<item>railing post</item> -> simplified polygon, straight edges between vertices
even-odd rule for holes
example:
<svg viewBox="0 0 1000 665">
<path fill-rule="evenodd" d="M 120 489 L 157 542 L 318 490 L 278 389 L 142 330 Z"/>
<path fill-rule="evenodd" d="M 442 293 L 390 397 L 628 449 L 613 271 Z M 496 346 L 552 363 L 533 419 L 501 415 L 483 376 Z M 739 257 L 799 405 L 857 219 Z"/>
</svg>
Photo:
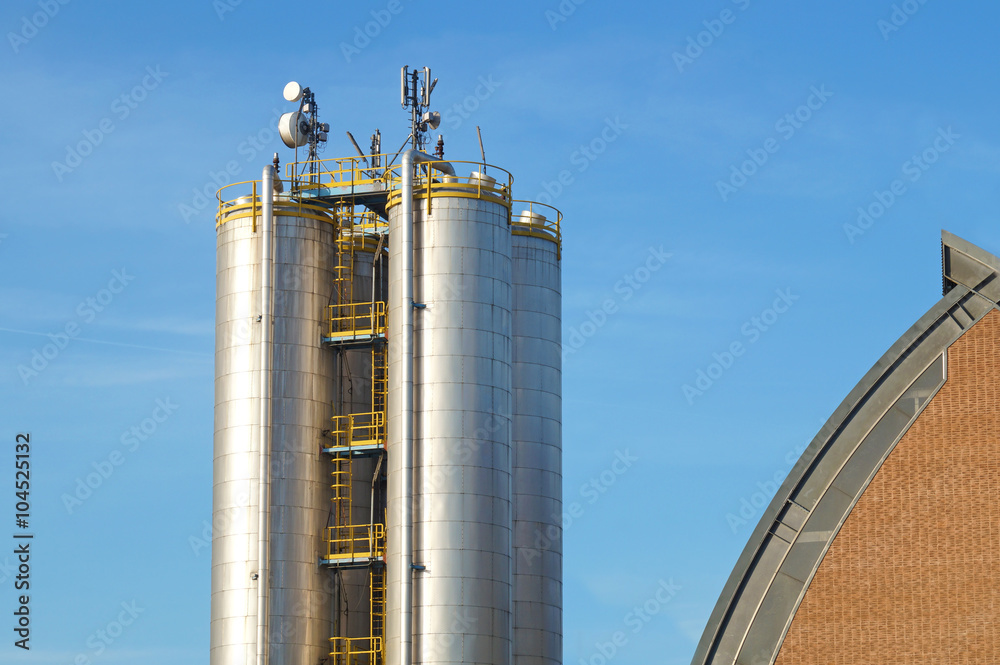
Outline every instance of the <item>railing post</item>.
<svg viewBox="0 0 1000 665">
<path fill-rule="evenodd" d="M 256 220 L 257 212 L 257 186 L 256 188 L 257 181 L 253 181 L 252 186 L 251 207 L 252 205 L 252 232 L 256 234 L 257 228 Z M 220 202 L 220 212 L 221 210 L 221 200 Z"/>
</svg>

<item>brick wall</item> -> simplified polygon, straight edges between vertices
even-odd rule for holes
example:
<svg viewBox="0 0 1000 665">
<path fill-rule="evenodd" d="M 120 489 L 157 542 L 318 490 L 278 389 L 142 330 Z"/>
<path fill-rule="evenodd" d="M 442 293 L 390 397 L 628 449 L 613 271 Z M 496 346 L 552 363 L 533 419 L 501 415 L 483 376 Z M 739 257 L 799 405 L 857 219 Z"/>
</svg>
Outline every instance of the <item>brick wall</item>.
<svg viewBox="0 0 1000 665">
<path fill-rule="evenodd" d="M 896 447 L 854 509 L 821 564 L 796 615 L 776 661 L 777 665 L 911 665 L 935 663 L 957 665 L 1000 662 L 1000 312 L 994 310 L 949 348 L 947 382 Z"/>
</svg>

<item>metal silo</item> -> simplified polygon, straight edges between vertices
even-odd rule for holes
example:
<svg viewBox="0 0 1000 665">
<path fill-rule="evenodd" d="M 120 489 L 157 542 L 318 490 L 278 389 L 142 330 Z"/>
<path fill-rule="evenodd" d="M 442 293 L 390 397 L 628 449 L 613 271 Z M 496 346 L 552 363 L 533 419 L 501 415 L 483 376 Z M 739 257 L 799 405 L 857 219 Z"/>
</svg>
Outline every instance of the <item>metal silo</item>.
<svg viewBox="0 0 1000 665">
<path fill-rule="evenodd" d="M 278 123 L 282 139 L 289 148 L 308 147 L 307 160 L 288 165 L 290 194 L 271 196 L 276 171 L 266 168 L 261 183 L 243 183 L 249 194 L 220 204 L 218 223 L 215 476 L 213 525 L 211 663 L 268 665 L 561 665 L 561 476 L 560 215 L 539 203 L 511 218 L 511 174 L 481 161 L 467 177 L 443 159 L 444 137 L 438 137 L 436 159 L 421 151 L 441 117 L 427 108 L 435 82 L 428 69 L 402 70 L 401 103 L 411 114 L 410 150 L 393 156 L 382 154 L 377 129 L 368 155 L 347 132 L 358 156 L 319 161 L 317 153 L 330 128 L 318 120 L 315 94 L 293 82 L 284 88 L 286 100 L 300 105 Z"/>
<path fill-rule="evenodd" d="M 560 213 L 546 205 L 531 203 L 526 211 L 513 217 L 512 244 L 513 308 L 512 312 L 513 362 L 512 366 L 513 412 L 512 420 L 514 532 L 514 661 L 516 665 L 562 665 L 562 524 L 561 421 L 561 322 Z"/>
<path fill-rule="evenodd" d="M 331 622 L 325 571 L 317 566 L 330 504 L 328 461 L 321 456 L 321 430 L 331 416 L 333 353 L 321 347 L 318 335 L 334 282 L 330 260 L 334 239 L 334 221 L 324 208 L 277 196 L 274 205 L 271 262 L 262 261 L 265 245 L 262 209 L 267 203 L 254 194 L 222 204 L 218 218 L 217 255 L 216 404 L 213 511 L 211 661 L 214 665 L 253 662 L 260 643 L 269 643 L 271 663 L 316 662 L 327 653 Z M 261 458 L 261 425 L 265 412 L 270 418 L 270 452 Z M 262 379 L 262 366 L 272 365 L 270 387 Z M 271 354 L 261 352 L 262 337 L 270 337 Z M 271 536 L 264 545 L 259 540 L 261 524 Z M 271 331 L 264 331 L 267 307 L 271 308 Z M 258 599 L 266 600 L 270 612 L 258 613 Z M 262 301 L 267 287 L 273 292 L 268 304 Z M 261 510 L 260 496 L 270 497 Z M 258 641 L 262 629 L 269 637 Z"/>
<path fill-rule="evenodd" d="M 427 665 L 450 663 L 486 663 L 510 665 L 512 644 L 511 599 L 512 574 L 510 477 L 511 241 L 509 222 L 509 176 L 503 188 L 478 178 L 455 178 L 449 164 L 434 163 L 446 176 L 412 163 L 431 159 L 411 150 L 392 184 L 388 212 L 390 228 L 389 334 L 390 346 L 389 441 L 387 662 L 407 664 L 411 662 Z M 423 169 L 416 179 L 414 200 L 407 197 L 407 178 L 413 168 Z M 412 261 L 412 297 L 407 287 L 411 276 L 407 261 Z M 409 418 L 412 422 L 412 441 L 407 441 Z M 429 200 L 429 173 L 434 177 Z M 407 337 L 412 320 L 412 347 Z M 407 365 L 412 348 L 412 373 Z"/>
</svg>

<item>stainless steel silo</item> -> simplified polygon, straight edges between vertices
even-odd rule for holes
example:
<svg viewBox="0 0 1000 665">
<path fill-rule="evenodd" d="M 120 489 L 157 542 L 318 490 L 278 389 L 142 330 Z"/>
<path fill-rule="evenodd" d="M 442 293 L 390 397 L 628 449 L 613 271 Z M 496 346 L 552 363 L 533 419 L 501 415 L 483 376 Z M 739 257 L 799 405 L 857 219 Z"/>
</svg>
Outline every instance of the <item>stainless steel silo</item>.
<svg viewBox="0 0 1000 665">
<path fill-rule="evenodd" d="M 389 427 L 387 663 L 409 665 L 408 653 L 412 645 L 412 662 L 424 665 L 471 663 L 510 665 L 512 652 L 512 530 L 510 421 L 511 407 L 511 241 L 507 189 L 481 180 L 447 178 L 427 202 L 426 178 L 418 179 L 416 200 L 412 207 L 413 304 L 405 299 L 407 197 L 398 188 L 390 195 L 389 368 Z M 412 307 L 413 355 L 412 378 L 412 504 L 408 502 L 406 434 L 407 309 Z M 407 548 L 412 520 L 412 567 Z M 407 600 L 412 578 L 412 616 Z"/>
<path fill-rule="evenodd" d="M 513 294 L 512 324 L 513 346 L 512 382 L 513 396 L 512 442 L 513 453 L 514 605 L 514 665 L 562 665 L 562 529 L 561 412 L 561 285 L 559 212 L 546 206 L 532 203 L 529 210 L 513 217 L 512 260 Z"/>
<path fill-rule="evenodd" d="M 331 270 L 335 225 L 323 208 L 278 197 L 274 201 L 271 418 L 269 553 L 270 663 L 314 663 L 327 654 L 331 625 L 328 573 L 317 565 L 323 550 L 322 536 L 330 505 L 329 461 L 321 455 L 321 431 L 330 420 L 333 394 L 333 352 L 320 346 L 322 325 L 333 282 Z M 255 662 L 257 640 L 258 515 L 261 343 L 261 294 L 262 227 L 259 203 L 249 196 L 223 205 L 218 221 L 217 248 L 216 377 L 210 662 L 214 665 Z"/>
</svg>

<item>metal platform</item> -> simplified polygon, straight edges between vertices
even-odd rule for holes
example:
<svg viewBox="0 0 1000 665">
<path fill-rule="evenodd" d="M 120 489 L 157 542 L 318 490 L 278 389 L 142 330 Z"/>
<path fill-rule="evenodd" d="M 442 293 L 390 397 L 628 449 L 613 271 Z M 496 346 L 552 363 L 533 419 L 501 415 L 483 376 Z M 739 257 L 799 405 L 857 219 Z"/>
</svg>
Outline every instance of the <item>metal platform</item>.
<svg viewBox="0 0 1000 665">
<path fill-rule="evenodd" d="M 349 453 L 356 457 L 369 457 L 385 451 L 384 444 L 375 442 L 375 443 L 346 446 L 323 447 L 323 452 L 327 454 L 334 454 Z"/>
<path fill-rule="evenodd" d="M 370 557 L 366 554 L 360 555 L 340 557 L 331 557 L 320 559 L 319 564 L 330 568 L 347 569 L 356 569 L 367 568 L 372 565 L 384 565 L 384 559 Z"/>
<path fill-rule="evenodd" d="M 331 336 L 324 336 L 322 339 L 323 344 L 346 349 L 365 347 L 379 341 L 384 341 L 386 338 L 385 332 L 375 332 L 377 333 L 352 331 L 350 332 L 339 333 Z"/>
</svg>

